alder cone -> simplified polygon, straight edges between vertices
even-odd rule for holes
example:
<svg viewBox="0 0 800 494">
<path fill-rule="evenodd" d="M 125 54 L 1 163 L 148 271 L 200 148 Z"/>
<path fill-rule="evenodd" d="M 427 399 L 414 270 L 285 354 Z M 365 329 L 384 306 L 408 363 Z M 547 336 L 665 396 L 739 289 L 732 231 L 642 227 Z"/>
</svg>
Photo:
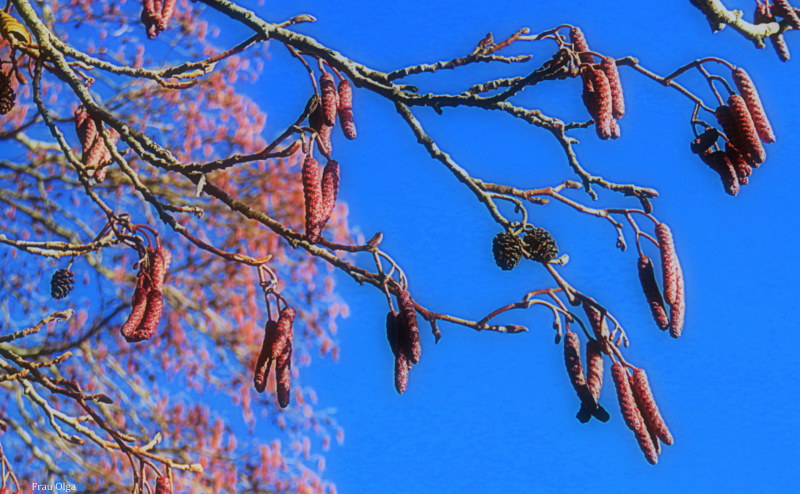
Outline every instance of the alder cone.
<svg viewBox="0 0 800 494">
<path fill-rule="evenodd" d="M 302 167 L 302 180 L 305 204 L 305 219 L 306 235 L 309 242 L 314 243 L 319 241 L 321 234 L 321 223 L 323 211 L 322 194 L 321 188 L 319 167 L 317 162 L 310 154 L 305 157 Z"/>
<path fill-rule="evenodd" d="M 570 41 L 575 52 L 588 52 L 589 50 L 588 44 L 581 29 L 577 27 L 572 27 L 570 30 Z M 582 63 L 592 63 L 592 55 L 588 53 L 580 53 L 579 58 Z"/>
<path fill-rule="evenodd" d="M 496 235 L 493 239 L 492 246 L 492 253 L 497 266 L 504 270 L 511 270 L 518 264 L 522 257 L 524 244 L 518 236 L 511 233 L 501 232 Z"/>
<path fill-rule="evenodd" d="M 656 435 L 665 445 L 672 445 L 674 441 L 672 436 L 662 417 L 654 399 L 646 373 L 643 369 L 636 369 L 631 380 L 631 386 L 634 397 L 638 407 L 648 429 Z"/>
<path fill-rule="evenodd" d="M 398 341 L 400 349 L 405 355 L 410 363 L 414 364 L 418 364 L 421 356 L 421 344 L 416 312 L 413 302 L 408 291 L 402 289 L 398 291 L 397 298 L 399 309 L 399 314 L 397 319 L 398 327 Z"/>
<path fill-rule="evenodd" d="M 329 160 L 324 168 L 321 183 L 322 207 L 322 215 L 320 229 L 322 229 L 329 220 L 334 210 L 337 198 L 340 179 L 340 168 L 338 162 L 333 160 Z"/>
<path fill-rule="evenodd" d="M 625 112 L 625 106 L 623 92 L 620 78 L 617 66 L 615 60 L 610 57 L 603 57 L 600 67 L 609 82 L 612 98 L 612 111 L 613 117 L 617 119 L 622 118 Z"/>
<path fill-rule="evenodd" d="M 638 443 L 648 462 L 655 465 L 658 461 L 656 449 L 634 397 L 629 380 L 628 373 L 620 362 L 615 362 L 612 366 L 612 377 L 615 385 L 621 413 L 626 424 L 634 433 Z"/>
<path fill-rule="evenodd" d="M 641 285 L 651 311 L 653 317 L 658 327 L 663 330 L 667 329 L 669 322 L 663 298 L 655 277 L 654 267 L 651 259 L 645 255 L 641 255 L 638 261 L 638 272 Z"/>
<path fill-rule="evenodd" d="M 155 494 L 172 494 L 171 483 L 169 479 L 166 475 L 159 475 L 156 480 L 156 490 Z"/>
<path fill-rule="evenodd" d="M 11 85 L 11 81 L 6 74 L 0 71 L 0 115 L 4 115 L 10 112 L 15 105 L 15 93 Z"/>
<path fill-rule="evenodd" d="M 337 113 L 337 90 L 333 74 L 325 72 L 321 74 L 320 78 L 321 104 L 324 125 L 331 127 L 334 126 Z"/>
<path fill-rule="evenodd" d="M 761 140 L 766 143 L 771 143 L 776 141 L 773 130 L 764 110 L 760 97 L 756 88 L 746 71 L 741 68 L 736 68 L 733 72 L 733 79 L 750 113 L 757 132 Z"/>
<path fill-rule="evenodd" d="M 347 139 L 353 140 L 357 137 L 357 133 L 352 108 L 352 87 L 350 81 L 346 79 L 342 79 L 339 83 L 338 88 L 338 105 L 337 110 L 343 133 Z"/>
<path fill-rule="evenodd" d="M 535 227 L 524 236 L 523 241 L 526 250 L 530 258 L 538 262 L 548 262 L 554 260 L 558 255 L 558 248 L 555 240 L 550 232 L 543 228 Z"/>
<path fill-rule="evenodd" d="M 272 320 L 268 320 L 265 325 L 264 336 L 260 353 L 259 354 L 254 375 L 254 387 L 259 394 L 265 390 L 268 376 L 272 365 L 272 347 L 276 336 L 277 328 L 277 322 Z"/>
<path fill-rule="evenodd" d="M 725 151 L 715 151 L 703 155 L 702 158 L 707 165 L 718 173 L 722 179 L 725 190 L 729 195 L 735 196 L 739 194 L 740 186 L 736 169 Z"/>
<path fill-rule="evenodd" d="M 70 293 L 74 286 L 74 272 L 73 272 L 67 268 L 61 268 L 52 275 L 50 283 L 51 287 L 51 297 L 55 299 L 59 300 L 65 297 Z"/>
<path fill-rule="evenodd" d="M 766 153 L 760 140 L 754 123 L 749 110 L 742 96 L 733 93 L 728 99 L 728 103 L 733 121 L 736 127 L 742 147 L 736 146 L 739 151 L 747 154 L 752 161 L 759 164 L 764 162 L 766 158 Z"/>
</svg>

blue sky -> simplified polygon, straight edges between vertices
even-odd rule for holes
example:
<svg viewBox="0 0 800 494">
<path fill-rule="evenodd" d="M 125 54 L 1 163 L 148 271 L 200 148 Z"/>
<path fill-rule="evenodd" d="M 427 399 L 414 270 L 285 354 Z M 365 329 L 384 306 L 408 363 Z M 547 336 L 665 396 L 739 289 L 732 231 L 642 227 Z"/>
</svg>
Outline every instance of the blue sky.
<svg viewBox="0 0 800 494">
<path fill-rule="evenodd" d="M 489 30 L 499 38 L 527 25 L 534 33 L 566 22 L 582 26 L 593 49 L 615 57 L 635 56 L 648 68 L 663 75 L 698 57 L 717 55 L 747 69 L 758 86 L 779 140 L 767 148 L 768 159 L 736 199 L 724 194 L 718 177 L 689 152 L 691 102 L 628 69 L 621 69 L 628 109 L 618 142 L 600 142 L 591 129 L 576 132 L 579 156 L 586 167 L 613 180 L 657 187 L 655 214 L 672 227 L 686 276 L 687 318 L 684 336 L 677 342 L 655 328 L 637 284 L 635 252 L 619 253 L 611 226 L 555 205 L 532 210 L 534 223 L 550 229 L 572 261 L 562 272 L 573 283 L 605 304 L 627 327 L 632 343 L 625 356 L 645 369 L 675 439 L 655 467 L 646 463 L 619 415 L 612 385 L 607 381 L 601 400 L 612 414 L 611 422 L 581 424 L 574 418 L 578 404 L 565 373 L 561 348 L 554 345 L 549 319 L 543 311 L 519 312 L 505 322 L 525 323 L 532 331 L 519 335 L 480 334 L 461 327 L 442 325 L 443 340 L 435 347 L 430 333 L 423 334 L 423 361 L 411 371 L 408 392 L 400 398 L 392 387 L 392 357 L 384 335 L 385 302 L 379 293 L 342 277 L 339 287 L 353 314 L 338 325 L 342 359 L 337 363 L 317 361 L 303 380 L 317 389 L 322 403 L 334 406 L 347 434 L 344 445 L 329 453 L 327 475 L 344 493 L 505 492 L 789 492 L 795 481 L 797 363 L 796 291 L 798 232 L 794 143 L 798 142 L 798 60 L 782 65 L 768 48 L 762 52 L 728 29 L 713 37 L 703 17 L 688 1 L 645 4 L 641 2 L 428 2 L 413 0 L 405 2 L 268 2 L 256 10 L 274 21 L 300 13 L 314 13 L 319 22 L 298 29 L 361 62 L 383 70 L 464 55 Z M 350 205 L 350 221 L 367 235 L 384 231 L 386 249 L 407 269 L 413 295 L 430 308 L 476 318 L 532 289 L 553 286 L 542 267 L 530 263 L 508 273 L 494 267 L 490 252 L 491 239 L 498 229 L 472 195 L 422 150 L 389 103 L 358 89 L 353 99 L 360 138 L 353 142 L 335 141 L 335 153 L 342 166 L 341 198 Z M 456 109 L 439 116 L 429 110 L 414 111 L 443 149 L 480 178 L 530 187 L 554 185 L 571 176 L 556 142 L 546 133 L 500 115 L 472 109 Z M 567 120 L 585 119 L 577 80 L 527 90 L 521 102 Z M 459 91 L 492 71 L 486 67 L 412 80 L 428 90 Z M 270 69 L 285 59 L 277 48 L 262 78 L 267 89 L 280 86 L 279 75 L 270 80 Z M 610 194 L 602 194 L 596 206 L 635 205 Z M 542 60 L 551 47 L 524 46 Z M 696 77 L 685 81 L 711 101 Z M 523 69 L 498 67 L 499 74 L 519 75 Z M 754 2 L 726 2 L 750 12 Z M 282 108 L 277 98 L 270 113 L 277 116 Z M 570 196 L 589 203 L 587 196 L 573 191 Z"/>
</svg>

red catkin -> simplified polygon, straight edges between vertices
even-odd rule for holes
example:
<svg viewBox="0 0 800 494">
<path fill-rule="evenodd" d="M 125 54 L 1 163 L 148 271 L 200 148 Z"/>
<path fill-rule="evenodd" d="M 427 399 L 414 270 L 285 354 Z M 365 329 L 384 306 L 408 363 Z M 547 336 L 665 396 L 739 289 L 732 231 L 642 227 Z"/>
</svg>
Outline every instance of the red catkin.
<svg viewBox="0 0 800 494">
<path fill-rule="evenodd" d="M 728 144 L 731 146 L 746 158 L 751 165 L 758 166 L 745 151 L 745 145 L 740 137 L 738 129 L 733 119 L 733 116 L 730 109 L 727 105 L 722 105 L 715 110 L 715 115 L 725 134 Z"/>
<path fill-rule="evenodd" d="M 168 476 L 164 475 L 159 475 L 156 480 L 156 490 L 155 494 L 171 494 L 172 492 L 171 483 Z"/>
<path fill-rule="evenodd" d="M 685 298 L 683 273 L 677 256 L 671 231 L 665 223 L 658 223 L 655 231 L 659 244 L 661 255 L 663 277 L 664 295 L 665 300 L 670 306 L 670 335 L 677 338 L 681 335 L 684 323 L 685 307 Z"/>
<path fill-rule="evenodd" d="M 754 84 L 745 70 L 741 68 L 736 68 L 733 72 L 733 79 L 749 111 L 758 134 L 761 140 L 766 143 L 773 143 L 776 139 L 772 127 L 767 117 L 757 90 Z"/>
<path fill-rule="evenodd" d="M 421 356 L 421 345 L 416 312 L 413 301 L 407 291 L 402 289 L 398 291 L 397 298 L 399 310 L 398 323 L 398 340 L 400 348 L 411 364 L 418 364 Z"/>
<path fill-rule="evenodd" d="M 605 339 L 609 334 L 607 322 L 605 316 L 597 307 L 595 301 L 588 299 L 583 299 L 583 307 L 596 339 Z"/>
<path fill-rule="evenodd" d="M 325 123 L 325 118 L 324 111 L 321 104 L 318 104 L 316 108 L 309 117 L 309 125 L 317 132 L 316 140 L 317 146 L 324 155 L 329 156 L 332 151 L 331 134 L 332 136 L 332 127 Z"/>
<path fill-rule="evenodd" d="M 753 161 L 759 164 L 764 162 L 766 158 L 766 154 L 760 139 L 751 115 L 743 98 L 737 94 L 731 94 L 728 100 L 728 104 L 734 124 L 735 124 L 742 147 L 736 146 L 739 151 L 745 153 Z"/>
<path fill-rule="evenodd" d="M 573 51 L 578 52 L 588 52 L 589 50 L 588 44 L 581 29 L 577 27 L 572 27 L 570 30 L 570 41 L 573 47 Z M 592 55 L 588 53 L 580 53 L 579 58 L 582 63 L 592 63 Z"/>
<path fill-rule="evenodd" d="M 337 110 L 343 133 L 347 139 L 353 140 L 357 137 L 357 133 L 352 108 L 352 87 L 350 81 L 346 79 L 342 79 L 339 83 L 338 88 L 338 105 Z"/>
<path fill-rule="evenodd" d="M 787 0 L 773 0 L 772 12 L 773 14 L 784 18 L 793 29 L 800 29 L 800 18 L 791 5 Z"/>
<path fill-rule="evenodd" d="M 163 5 L 158 25 L 158 30 L 162 32 L 167 29 L 169 21 L 170 21 L 174 13 L 176 2 L 176 0 L 163 0 Z"/>
<path fill-rule="evenodd" d="M 612 366 L 612 377 L 615 385 L 621 413 L 626 424 L 634 433 L 638 443 L 648 462 L 652 464 L 656 464 L 658 460 L 656 450 L 648 431 L 647 427 L 641 414 L 634 397 L 629 380 L 628 373 L 620 362 L 615 362 Z"/>
<path fill-rule="evenodd" d="M 167 29 L 169 22 L 173 16 L 176 4 L 176 0 L 142 0 L 142 6 L 141 20 L 145 27 L 149 39 L 154 39 L 162 32 Z"/>
<path fill-rule="evenodd" d="M 564 344 L 564 358 L 566 367 L 570 381 L 578 396 L 582 404 L 586 404 L 590 410 L 597 408 L 597 402 L 589 388 L 585 377 L 580 358 L 580 342 L 577 334 L 571 331 L 565 333 Z"/>
<path fill-rule="evenodd" d="M 615 60 L 610 57 L 603 57 L 600 67 L 609 82 L 612 99 L 612 111 L 613 117 L 617 119 L 622 118 L 625 112 L 625 106 L 623 92 L 620 78 L 617 66 Z"/>
<path fill-rule="evenodd" d="M 597 134 L 600 138 L 604 140 L 617 137 L 618 133 L 614 125 L 614 121 L 612 111 L 612 96 L 610 84 L 606 76 L 602 71 L 590 66 L 585 66 L 583 73 L 583 99 L 587 109 L 595 121 L 595 126 Z"/>
<path fill-rule="evenodd" d="M 752 173 L 752 169 L 743 156 L 734 148 L 726 144 L 725 153 L 728 159 L 732 164 L 736 174 L 739 184 L 746 185 L 749 183 L 749 177 Z"/>
<path fill-rule="evenodd" d="M 587 371 L 587 385 L 595 401 L 599 402 L 602 385 L 603 375 L 604 371 L 602 349 L 601 343 L 597 340 L 589 340 L 586 345 Z"/>
<path fill-rule="evenodd" d="M 305 157 L 302 167 L 302 180 L 305 204 L 305 219 L 306 235 L 310 243 L 315 243 L 319 241 L 321 234 L 322 202 L 322 197 L 319 167 L 317 162 L 310 154 Z"/>
<path fill-rule="evenodd" d="M 271 353 L 277 330 L 277 322 L 269 319 L 265 325 L 264 336 L 260 353 L 259 354 L 254 375 L 254 387 L 258 393 L 265 391 L 267 380 L 273 361 Z"/>
<path fill-rule="evenodd" d="M 653 317 L 658 327 L 663 330 L 667 329 L 669 322 L 663 298 L 655 277 L 654 267 L 651 259 L 645 255 L 641 255 L 638 260 L 638 272 L 641 285 Z"/>
<path fill-rule="evenodd" d="M 780 60 L 786 63 L 790 58 L 790 53 L 788 47 L 782 34 L 777 33 L 770 36 L 770 40 Z M 754 23 L 759 24 L 772 22 L 776 21 L 770 7 L 764 4 L 758 3 L 756 6 L 754 17 Z"/>
<path fill-rule="evenodd" d="M 408 382 L 408 376 L 409 364 L 405 354 L 400 353 L 395 356 L 394 376 L 394 380 L 396 391 L 401 395 L 406 391 Z"/>
<path fill-rule="evenodd" d="M 147 311 L 148 295 L 151 288 L 151 280 L 148 263 L 152 263 L 155 256 L 155 250 L 151 248 L 146 248 L 146 254 L 140 261 L 139 271 L 137 275 L 137 284 L 133 296 L 131 305 L 132 309 L 130 314 L 121 329 L 121 333 L 128 342 L 135 341 L 135 334 L 137 330 L 142 322 Z"/>
<path fill-rule="evenodd" d="M 171 255 L 169 251 L 162 246 L 160 244 L 150 257 L 151 262 L 148 271 L 150 282 L 149 290 L 147 294 L 146 310 L 142 319 L 136 330 L 128 341 L 141 341 L 149 339 L 153 337 L 156 331 L 163 312 L 163 290 L 165 277 L 171 261 Z"/>
<path fill-rule="evenodd" d="M 276 360 L 276 389 L 279 406 L 286 409 L 290 401 L 291 387 L 291 368 L 292 342 L 290 339 L 288 345 L 280 356 Z"/>
<path fill-rule="evenodd" d="M 321 185 L 322 209 L 320 229 L 322 229 L 329 220 L 334 210 L 337 198 L 340 178 L 340 168 L 338 162 L 334 160 L 329 160 L 324 168 L 322 176 Z"/>
<path fill-rule="evenodd" d="M 648 429 L 654 433 L 665 445 L 672 445 L 674 441 L 672 436 L 661 415 L 652 393 L 646 373 L 643 369 L 636 369 L 631 380 L 631 387 L 636 403 Z"/>
<path fill-rule="evenodd" d="M 325 72 L 320 75 L 321 108 L 322 108 L 323 121 L 327 126 L 331 127 L 335 125 L 335 120 L 337 112 L 337 90 L 333 74 Z"/>
<path fill-rule="evenodd" d="M 276 327 L 276 332 L 275 337 L 272 341 L 271 356 L 274 359 L 279 360 L 281 355 L 286 353 L 287 347 L 291 353 L 293 334 L 293 323 L 296 316 L 296 312 L 294 308 L 287 306 L 280 311 Z"/>
<path fill-rule="evenodd" d="M 711 168 L 719 174 L 722 180 L 725 191 L 730 195 L 737 196 L 740 190 L 740 185 L 736 169 L 725 151 L 715 151 L 713 152 L 707 152 L 702 155 L 702 159 Z"/>
</svg>

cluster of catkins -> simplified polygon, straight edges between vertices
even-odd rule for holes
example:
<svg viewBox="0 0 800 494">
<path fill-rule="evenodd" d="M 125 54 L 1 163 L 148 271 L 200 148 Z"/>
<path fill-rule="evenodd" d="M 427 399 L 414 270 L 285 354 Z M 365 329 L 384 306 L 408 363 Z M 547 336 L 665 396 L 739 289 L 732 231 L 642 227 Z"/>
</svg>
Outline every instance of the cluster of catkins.
<svg viewBox="0 0 800 494">
<path fill-rule="evenodd" d="M 171 259 L 171 253 L 158 242 L 156 248 L 144 247 L 144 254 L 139 260 L 139 270 L 137 284 L 133 295 L 131 313 L 121 329 L 121 333 L 128 342 L 136 342 L 153 338 L 163 311 L 163 291 L 165 278 Z"/>
<path fill-rule="evenodd" d="M 546 263 L 555 259 L 558 255 L 558 248 L 555 240 L 545 228 L 532 227 L 522 238 L 512 232 L 502 232 L 496 235 L 493 240 L 492 252 L 496 263 L 502 270 L 511 270 L 518 264 L 523 256 L 538 262 Z"/>
<path fill-rule="evenodd" d="M 15 93 L 11 85 L 11 80 L 4 72 L 0 71 L 0 115 L 4 115 L 10 112 L 14 108 L 15 102 Z"/>
<path fill-rule="evenodd" d="M 142 0 L 142 5 L 141 20 L 146 28 L 148 39 L 154 39 L 167 28 L 175 10 L 176 0 Z"/>
<path fill-rule="evenodd" d="M 767 143 L 775 142 L 775 136 L 763 108 L 758 92 L 748 74 L 742 68 L 734 68 L 733 79 L 740 94 L 731 94 L 726 105 L 719 106 L 714 112 L 724 135 L 724 151 L 716 144 L 721 134 L 717 128 L 707 127 L 691 144 L 692 151 L 700 156 L 703 161 L 721 176 L 726 193 L 734 196 L 738 194 L 741 185 L 748 185 L 753 166 L 758 168 L 767 158 L 762 142 Z"/>
<path fill-rule="evenodd" d="M 12 494 L 12 492 L 9 487 L 4 487 L 0 488 L 0 494 Z M 22 494 L 22 491 L 18 490 L 15 490 L 14 489 L 13 494 Z"/>
<path fill-rule="evenodd" d="M 578 27 L 572 27 L 570 31 L 570 40 L 580 62 L 580 71 L 583 83 L 583 103 L 594 120 L 597 134 L 602 140 L 620 138 L 620 128 L 617 121 L 625 114 L 625 105 L 621 83 L 616 63 L 613 58 L 603 56 L 599 64 L 593 63 L 593 55 L 589 52 L 589 48 L 584 35 Z"/>
<path fill-rule="evenodd" d="M 331 135 L 338 114 L 343 133 L 347 139 L 355 139 L 357 135 L 352 108 L 352 87 L 348 79 L 341 79 L 337 88 L 333 74 L 324 71 L 319 78 L 320 96 L 316 108 L 309 117 L 309 125 L 317 134 L 316 142 L 324 155 L 330 156 L 332 149 Z"/>
<path fill-rule="evenodd" d="M 102 122 L 93 118 L 81 105 L 74 114 L 77 134 L 82 147 L 82 156 L 81 160 L 87 168 L 87 172 L 91 178 L 92 175 L 97 182 L 102 182 L 106 175 L 108 166 L 114 161 L 111 152 L 105 143 L 100 132 L 102 128 Z M 116 143 L 119 138 L 119 134 L 114 128 L 110 128 L 106 131 L 112 144 Z"/>
<path fill-rule="evenodd" d="M 638 273 L 642 288 L 654 319 L 658 327 L 663 330 L 669 329 L 670 335 L 675 338 L 680 337 L 684 326 L 685 310 L 685 296 L 683 272 L 677 256 L 671 231 L 665 223 L 659 223 L 655 230 L 660 252 L 662 271 L 662 277 L 664 290 L 662 295 L 657 283 L 652 260 L 647 255 L 641 254 L 638 260 Z M 670 307 L 668 316 L 665 302 Z"/>
<path fill-rule="evenodd" d="M 254 386 L 257 392 L 261 393 L 265 390 L 271 367 L 275 362 L 275 374 L 277 398 L 281 408 L 287 407 L 290 400 L 292 343 L 293 339 L 293 323 L 296 316 L 296 310 L 290 306 L 286 306 L 279 312 L 278 321 L 268 320 L 266 324 L 262 346 L 257 362 L 254 377 Z"/>
<path fill-rule="evenodd" d="M 800 9 L 793 8 L 787 0 L 773 0 L 771 7 L 765 0 L 765 4 L 757 3 L 754 18 L 754 24 L 778 22 L 780 18 L 794 29 L 800 29 Z M 777 33 L 770 36 L 770 40 L 780 60 L 785 62 L 790 59 L 790 53 L 784 37 L 782 33 Z"/>
<path fill-rule="evenodd" d="M 396 389 L 399 394 L 406 392 L 408 380 L 408 371 L 419 362 L 421 355 L 421 343 L 416 313 L 413 302 L 407 290 L 401 289 L 397 292 L 398 313 L 391 310 L 387 313 L 386 322 L 387 337 L 393 354 L 395 358 L 394 373 L 394 381 Z"/>
<path fill-rule="evenodd" d="M 349 80 L 341 79 L 337 88 L 333 74 L 323 71 L 319 81 L 321 94 L 315 109 L 309 117 L 309 125 L 316 133 L 316 143 L 322 154 L 330 158 L 332 151 L 331 134 L 338 115 L 345 138 L 355 139 L 357 135 L 353 117 L 352 104 L 352 88 Z M 315 243 L 320 240 L 322 231 L 334 209 L 338 192 L 340 169 L 337 161 L 328 159 L 320 178 L 319 164 L 309 152 L 304 161 L 302 167 L 302 177 L 305 205 L 305 216 L 306 236 L 310 242 Z"/>
<path fill-rule="evenodd" d="M 599 399 L 602 386 L 604 367 L 603 356 L 604 350 L 603 345 L 609 345 L 609 333 L 605 316 L 593 300 L 586 298 L 582 303 L 595 337 L 587 342 L 586 348 L 587 369 L 585 375 L 580 358 L 580 342 L 577 333 L 567 331 L 564 340 L 564 356 L 568 375 L 582 405 L 576 417 L 583 423 L 588 422 L 592 416 L 603 422 L 609 420 L 609 415 L 599 403 Z M 635 368 L 632 377 L 621 362 L 615 360 L 612 366 L 612 375 L 622 415 L 626 424 L 634 433 L 638 443 L 649 463 L 656 464 L 660 448 L 659 440 L 667 445 L 673 445 L 673 439 L 662 417 L 653 397 L 645 371 Z"/>
</svg>

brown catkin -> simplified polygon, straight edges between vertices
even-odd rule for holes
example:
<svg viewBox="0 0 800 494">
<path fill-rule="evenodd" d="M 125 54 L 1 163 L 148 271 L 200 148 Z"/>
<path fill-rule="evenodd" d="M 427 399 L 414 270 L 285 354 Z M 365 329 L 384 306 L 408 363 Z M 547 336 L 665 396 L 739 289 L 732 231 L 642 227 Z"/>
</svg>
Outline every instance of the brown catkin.
<svg viewBox="0 0 800 494">
<path fill-rule="evenodd" d="M 126 321 L 121 328 L 121 332 L 127 341 L 137 341 L 135 335 L 147 311 L 148 295 L 151 289 L 151 281 L 148 263 L 154 262 L 155 250 L 147 247 L 145 256 L 140 259 L 140 264 L 139 271 L 137 275 L 137 284 L 133 296 L 131 306 L 131 312 Z"/>
<path fill-rule="evenodd" d="M 338 85 L 338 105 L 337 110 L 343 133 L 347 139 L 353 140 L 357 137 L 357 133 L 352 108 L 352 87 L 350 81 L 346 79 L 342 79 Z"/>
<path fill-rule="evenodd" d="M 725 151 L 715 151 L 713 152 L 708 152 L 702 155 L 703 161 L 719 174 L 722 180 L 726 192 L 734 197 L 739 193 L 740 185 L 737 172 L 733 164 Z"/>
<path fill-rule="evenodd" d="M 586 355 L 587 363 L 586 367 L 587 381 L 587 385 L 591 393 L 594 398 L 595 402 L 599 402 L 602 384 L 604 369 L 602 349 L 601 343 L 597 340 L 589 340 L 586 345 Z"/>
<path fill-rule="evenodd" d="M 760 166 L 745 152 L 746 146 L 739 134 L 738 128 L 733 118 L 730 107 L 726 105 L 722 105 L 715 110 L 715 115 L 725 134 L 728 144 L 736 150 L 753 166 Z"/>
<path fill-rule="evenodd" d="M 751 160 L 759 164 L 764 162 L 766 158 L 766 154 L 757 131 L 749 110 L 742 96 L 735 94 L 731 94 L 728 100 L 728 105 L 740 139 L 743 148 L 736 147 L 740 151 L 748 155 Z"/>
<path fill-rule="evenodd" d="M 395 358 L 394 373 L 394 379 L 395 387 L 398 393 L 402 394 L 406 391 L 408 382 L 408 372 L 409 366 L 407 358 L 403 353 L 398 353 Z"/>
<path fill-rule="evenodd" d="M 577 27 L 572 27 L 570 30 L 570 41 L 573 47 L 573 51 L 578 52 L 588 52 L 589 50 L 588 44 L 581 29 Z M 582 63 L 592 63 L 592 55 L 588 53 L 580 53 L 579 58 Z"/>
<path fill-rule="evenodd" d="M 665 301 L 670 305 L 676 305 L 678 302 L 678 286 L 682 284 L 682 272 L 674 245 L 674 241 L 669 227 L 664 223 L 659 223 L 655 229 L 656 236 L 658 240 L 661 257 L 663 279 L 664 295 Z"/>
<path fill-rule="evenodd" d="M 315 243 L 319 241 L 321 234 L 322 202 L 322 197 L 319 166 L 316 160 L 310 154 L 305 157 L 302 167 L 302 180 L 305 204 L 305 219 L 306 235 L 310 243 Z"/>
<path fill-rule="evenodd" d="M 595 301 L 588 299 L 583 299 L 583 307 L 596 339 L 605 339 L 609 334 L 607 322 L 605 316 L 597 307 Z"/>
<path fill-rule="evenodd" d="M 155 494 L 171 494 L 172 492 L 171 483 L 168 476 L 164 475 L 159 475 L 156 480 L 156 489 Z"/>
<path fill-rule="evenodd" d="M 646 373 L 643 369 L 636 369 L 631 380 L 631 386 L 634 397 L 638 407 L 647 427 L 650 431 L 654 432 L 657 437 L 667 445 L 672 445 L 674 441 L 672 436 L 662 417 L 657 405 L 656 404 L 650 387 Z"/>
<path fill-rule="evenodd" d="M 271 357 L 279 362 L 281 355 L 285 354 L 288 348 L 290 353 L 291 351 L 293 336 L 293 323 L 296 316 L 296 312 L 294 308 L 287 306 L 280 311 L 276 327 L 275 337 L 272 341 L 271 353 Z"/>
<path fill-rule="evenodd" d="M 279 406 L 285 408 L 289 405 L 291 390 L 291 368 L 292 346 L 291 340 L 289 340 L 288 345 L 276 360 L 276 389 Z"/>
<path fill-rule="evenodd" d="M 175 10 L 176 0 L 163 0 L 163 5 L 161 11 L 161 15 L 158 24 L 158 29 L 160 33 L 166 30 Z"/>
<path fill-rule="evenodd" d="M 578 396 L 581 402 L 588 405 L 589 409 L 593 409 L 597 408 L 597 402 L 589 388 L 585 377 L 580 358 L 580 342 L 577 334 L 571 331 L 565 333 L 564 342 L 564 358 L 566 367 L 570 381 Z"/>
<path fill-rule="evenodd" d="M 583 98 L 586 106 L 595 121 L 595 126 L 597 134 L 601 139 L 607 139 L 614 138 L 617 134 L 614 127 L 614 121 L 612 113 L 612 95 L 610 85 L 606 76 L 602 71 L 588 65 L 583 72 L 584 88 Z"/>
<path fill-rule="evenodd" d="M 397 298 L 399 310 L 398 325 L 398 340 L 400 348 L 411 364 L 418 364 L 421 356 L 421 344 L 416 312 L 413 301 L 407 291 L 402 289 L 398 291 Z"/>
<path fill-rule="evenodd" d="M 159 25 L 161 21 L 162 5 L 162 0 L 142 0 L 142 5 L 141 20 L 145 27 L 147 35 L 149 39 L 155 39 L 162 30 L 160 30 Z"/>
<path fill-rule="evenodd" d="M 793 29 L 800 29 L 800 18 L 791 5 L 787 0 L 773 0 L 772 13 L 777 16 L 783 17 Z"/>
<path fill-rule="evenodd" d="M 277 326 L 277 322 L 272 320 L 268 320 L 265 325 L 263 342 L 256 365 L 254 376 L 254 387 L 258 393 L 265 391 L 267 380 L 273 360 L 271 355 L 273 343 L 276 336 Z"/>
<path fill-rule="evenodd" d="M 736 68 L 733 72 L 733 79 L 749 111 L 758 134 L 761 140 L 766 143 L 773 143 L 776 139 L 772 127 L 767 117 L 757 90 L 754 84 L 745 70 L 741 68 Z"/>
<path fill-rule="evenodd" d="M 641 255 L 638 260 L 638 273 L 641 285 L 653 317 L 658 327 L 663 330 L 667 329 L 669 322 L 665 307 L 663 298 L 655 277 L 654 267 L 651 259 L 645 255 Z"/>
<path fill-rule="evenodd" d="M 321 181 L 322 215 L 320 229 L 323 228 L 330 218 L 334 210 L 337 198 L 340 178 L 340 168 L 338 162 L 334 160 L 329 160 L 324 168 Z"/>
<path fill-rule="evenodd" d="M 621 413 L 626 424 L 634 433 L 638 443 L 648 462 L 652 464 L 656 464 L 658 460 L 656 450 L 648 431 L 646 425 L 634 398 L 629 379 L 628 373 L 620 362 L 615 362 L 612 366 L 612 377 L 615 385 Z"/>
<path fill-rule="evenodd" d="M 725 153 L 728 159 L 732 164 L 735 171 L 738 182 L 742 185 L 747 185 L 749 182 L 749 177 L 752 173 L 752 169 L 743 156 L 734 148 L 726 144 Z"/>
<path fill-rule="evenodd" d="M 600 67 L 609 82 L 612 98 L 612 111 L 613 117 L 617 119 L 622 118 L 625 112 L 625 106 L 623 92 L 620 78 L 617 66 L 615 60 L 610 57 L 603 57 Z"/>
<path fill-rule="evenodd" d="M 401 353 L 398 341 L 398 324 L 397 319 L 398 315 L 393 311 L 388 311 L 386 318 L 386 331 L 387 339 L 390 345 L 393 355 L 396 356 Z"/>
<path fill-rule="evenodd" d="M 790 51 L 783 35 L 781 34 L 775 34 L 769 37 L 774 50 L 778 56 L 780 60 L 784 62 L 788 62 L 791 58 Z"/>
<path fill-rule="evenodd" d="M 333 74 L 327 72 L 323 72 L 320 77 L 321 107 L 325 125 L 331 127 L 335 125 L 335 120 L 337 112 L 337 90 Z"/>
</svg>

